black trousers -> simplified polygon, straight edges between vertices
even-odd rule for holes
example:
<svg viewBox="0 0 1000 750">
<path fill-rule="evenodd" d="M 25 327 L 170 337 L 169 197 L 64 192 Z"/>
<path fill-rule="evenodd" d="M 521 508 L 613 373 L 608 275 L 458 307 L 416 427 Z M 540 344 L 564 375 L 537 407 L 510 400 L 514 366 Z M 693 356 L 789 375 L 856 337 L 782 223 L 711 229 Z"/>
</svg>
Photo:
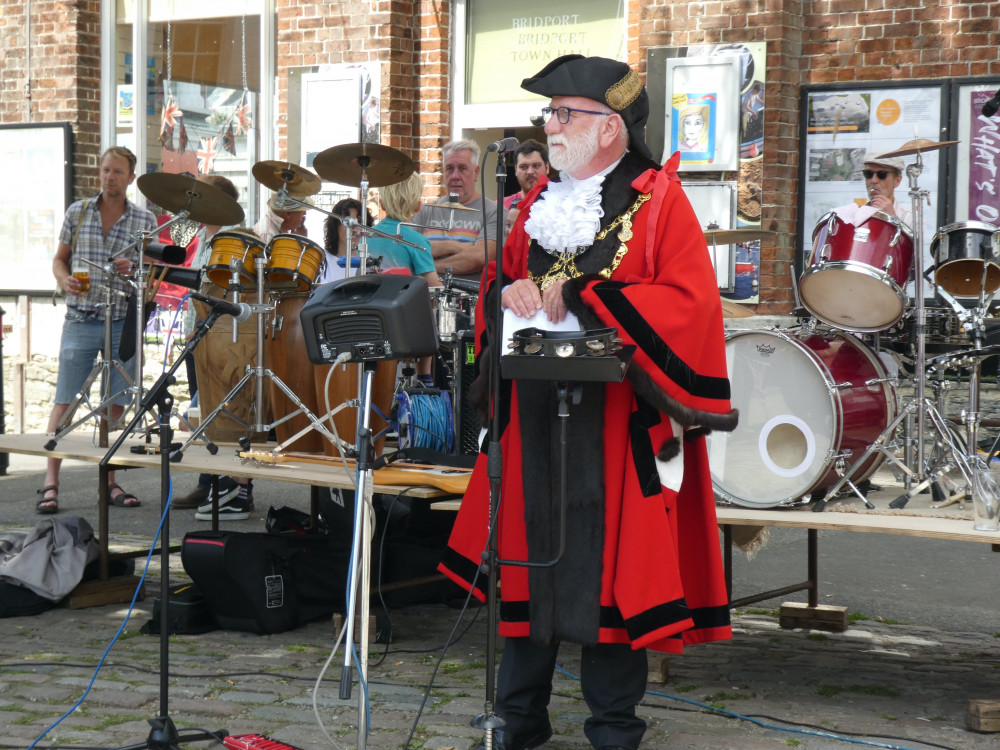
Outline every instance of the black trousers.
<svg viewBox="0 0 1000 750">
<path fill-rule="evenodd" d="M 635 710 L 646 689 L 648 665 L 645 649 L 635 650 L 625 644 L 599 644 L 594 646 L 583 646 L 580 675 L 582 692 L 592 715 L 584 723 L 585 734 L 595 749 L 614 745 L 636 750 L 646 729 L 645 721 L 637 716 Z M 537 646 L 527 638 L 506 638 L 498 674 L 496 712 L 506 720 L 508 735 L 532 735 L 549 726 L 548 706 L 552 689 L 552 679 L 559 646 Z"/>
</svg>

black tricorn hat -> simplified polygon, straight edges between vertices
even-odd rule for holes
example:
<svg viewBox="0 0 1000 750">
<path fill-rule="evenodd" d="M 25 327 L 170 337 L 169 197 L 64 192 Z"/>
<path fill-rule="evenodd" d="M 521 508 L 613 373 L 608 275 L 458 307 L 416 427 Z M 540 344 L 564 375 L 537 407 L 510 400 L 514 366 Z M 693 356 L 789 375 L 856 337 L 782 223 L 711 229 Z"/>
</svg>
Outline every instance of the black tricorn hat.
<svg viewBox="0 0 1000 750">
<path fill-rule="evenodd" d="M 547 97 L 562 96 L 580 96 L 604 103 L 622 117 L 628 131 L 630 148 L 650 159 L 651 153 L 644 140 L 644 127 L 649 115 L 648 95 L 637 73 L 626 63 L 602 57 L 586 57 L 577 53 L 556 58 L 533 77 L 523 79 L 521 87 L 527 91 Z"/>
</svg>

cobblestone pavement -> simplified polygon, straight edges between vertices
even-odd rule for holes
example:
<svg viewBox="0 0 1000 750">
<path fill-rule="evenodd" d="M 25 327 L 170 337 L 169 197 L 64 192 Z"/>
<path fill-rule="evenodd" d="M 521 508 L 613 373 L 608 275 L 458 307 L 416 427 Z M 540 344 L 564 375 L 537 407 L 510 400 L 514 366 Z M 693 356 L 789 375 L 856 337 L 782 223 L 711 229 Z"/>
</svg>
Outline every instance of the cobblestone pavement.
<svg viewBox="0 0 1000 750">
<path fill-rule="evenodd" d="M 775 601 L 734 613 L 735 635 L 731 642 L 694 647 L 669 659 L 666 683 L 651 682 L 640 712 L 650 725 L 641 748 L 708 750 L 829 749 L 864 742 L 870 746 L 924 750 L 931 747 L 979 750 L 998 747 L 998 736 L 967 731 L 965 714 L 970 699 L 1000 700 L 1000 625 L 975 632 L 858 617 L 844 634 L 779 628 Z M 139 603 L 85 698 L 96 665 L 125 618 L 127 605 L 106 605 L 77 610 L 58 608 L 33 617 L 0 619 L 0 748 L 25 748 L 81 699 L 81 705 L 37 744 L 111 749 L 144 742 L 150 730 L 146 720 L 161 713 L 159 639 L 138 632 L 150 616 L 160 574 L 157 557 L 151 565 L 146 598 Z M 333 744 L 319 727 L 312 708 L 314 686 L 336 638 L 331 622 L 318 621 L 289 632 L 266 636 L 224 630 L 170 638 L 167 707 L 183 736 L 198 728 L 264 734 L 299 748 L 358 747 L 358 685 L 348 701 L 338 699 L 342 656 L 339 652 L 314 699 Z M 439 654 L 461 611 L 441 603 L 392 609 L 393 638 L 387 654 L 380 645 L 372 646 L 369 674 L 370 748 L 404 748 L 416 721 L 410 748 L 471 750 L 482 736 L 469 722 L 484 709 L 486 624 L 483 610 L 468 612 L 456 630 L 462 634 L 438 666 Z M 544 746 L 555 750 L 588 747 L 582 729 L 587 710 L 573 675 L 579 672 L 579 650 L 565 647 L 550 709 L 556 735 Z M 132 549 L 150 542 L 149 517 L 155 516 L 154 476 L 128 472 L 128 486 L 144 498 L 142 510 L 114 512 L 113 519 L 112 549 Z M 29 527 L 38 473 L 27 472 L 0 480 L 4 514 L 0 530 Z M 68 464 L 63 477 L 66 512 L 72 512 L 77 477 L 93 469 Z M 996 590 L 995 564 L 966 571 L 979 577 L 982 593 Z M 187 511 L 176 513 L 175 541 L 192 524 Z M 185 576 L 178 554 L 171 559 L 171 582 L 181 582 Z M 268 486 L 261 496 L 277 506 L 283 498 Z M 757 723 L 731 718 L 720 710 L 754 717 Z M 14 468 L 24 465 L 21 457 L 11 456 Z"/>
</svg>

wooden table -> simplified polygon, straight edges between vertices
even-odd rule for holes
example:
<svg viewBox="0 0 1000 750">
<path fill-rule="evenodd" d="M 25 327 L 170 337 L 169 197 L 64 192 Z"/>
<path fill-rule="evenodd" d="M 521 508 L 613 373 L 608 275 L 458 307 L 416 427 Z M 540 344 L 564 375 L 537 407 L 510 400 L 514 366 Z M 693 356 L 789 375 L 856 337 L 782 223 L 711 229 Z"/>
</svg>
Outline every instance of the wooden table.
<svg viewBox="0 0 1000 750">
<path fill-rule="evenodd" d="M 976 531 L 971 520 L 938 517 L 891 511 L 886 513 L 848 512 L 828 509 L 822 512 L 789 508 L 754 509 L 734 506 L 718 506 L 717 512 L 718 521 L 723 530 L 724 568 L 731 609 L 799 591 L 808 591 L 808 606 L 786 605 L 781 608 L 780 623 L 786 627 L 814 627 L 835 630 L 846 629 L 846 609 L 838 607 L 823 607 L 818 604 L 818 530 L 889 534 L 992 544 L 996 550 L 1000 547 L 1000 532 Z M 735 599 L 732 598 L 732 569 L 733 528 L 738 526 L 775 526 L 806 529 L 807 535 L 807 577 L 805 581 Z"/>
<path fill-rule="evenodd" d="M 333 463 L 327 465 L 300 463 L 261 464 L 253 462 L 242 462 L 236 457 L 237 445 L 220 443 L 218 453 L 214 456 L 202 449 L 186 450 L 181 461 L 170 463 L 170 472 L 202 473 L 245 476 L 251 478 L 309 485 L 311 489 L 311 505 L 315 525 L 318 503 L 317 489 L 322 486 L 348 490 L 355 490 L 355 471 Z M 161 456 L 157 454 L 132 452 L 132 446 L 146 446 L 142 438 L 128 438 L 112 459 L 108 467 L 99 467 L 101 495 L 98 505 L 99 576 L 86 597 L 86 606 L 115 602 L 128 601 L 134 591 L 137 580 L 131 576 L 111 581 L 109 574 L 109 512 L 106 494 L 107 473 L 118 468 L 133 468 L 162 469 Z M 42 434 L 0 434 L 0 452 L 24 454 L 82 461 L 98 465 L 110 448 L 94 447 L 90 434 L 71 434 L 61 438 L 51 452 L 43 447 L 52 437 Z M 406 491 L 410 497 L 433 499 L 450 496 L 432 487 L 378 484 L 378 493 L 396 494 Z M 119 433 L 109 435 L 109 445 L 114 445 Z M 93 589 L 100 589 L 103 594 L 95 594 Z M 212 528 L 219 528 L 215 518 Z M 255 444 L 254 449 L 267 449 Z"/>
</svg>

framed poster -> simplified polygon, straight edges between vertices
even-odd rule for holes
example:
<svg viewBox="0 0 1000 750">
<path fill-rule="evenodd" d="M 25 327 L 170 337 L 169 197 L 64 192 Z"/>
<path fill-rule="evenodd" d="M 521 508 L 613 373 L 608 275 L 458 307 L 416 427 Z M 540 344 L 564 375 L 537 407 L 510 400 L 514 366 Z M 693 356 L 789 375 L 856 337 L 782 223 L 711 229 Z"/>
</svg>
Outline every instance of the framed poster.
<svg viewBox="0 0 1000 750">
<path fill-rule="evenodd" d="M 702 229 L 733 229 L 736 216 L 737 182 L 681 182 L 684 191 L 691 203 Z M 718 245 L 708 242 L 708 249 L 714 268 L 719 289 L 729 292 L 734 290 L 735 260 L 734 245 Z"/>
<path fill-rule="evenodd" d="M 72 164 L 72 131 L 69 123 L 46 123 L 42 124 L 0 125 L 0 160 L 11 175 L 31 175 L 29 180 L 6 180 L 0 187 L 0 265 L 4 270 L 3 289 L 15 291 L 50 291 L 55 288 L 52 265 L 65 212 L 72 200 L 73 169 Z"/>
<path fill-rule="evenodd" d="M 663 153 L 672 155 L 676 150 L 681 153 L 680 171 L 731 171 L 737 169 L 739 153 L 740 57 L 735 55 L 726 56 L 675 58 L 667 60 L 665 122 L 664 132 L 665 146 Z"/>
<path fill-rule="evenodd" d="M 988 118 L 982 114 L 983 107 L 1000 88 L 1000 80 L 994 79 L 956 86 L 953 96 L 952 115 L 954 138 L 958 140 L 954 173 L 955 183 L 950 193 L 954 196 L 954 210 L 950 215 L 953 222 L 978 221 L 1000 227 L 1000 130 L 1000 113 Z"/>
<path fill-rule="evenodd" d="M 812 236 L 822 217 L 834 209 L 851 203 L 860 204 L 867 202 L 866 184 L 862 172 L 865 154 L 892 152 L 917 137 L 935 141 L 946 140 L 947 81 L 904 84 L 896 81 L 882 85 L 872 84 L 861 87 L 804 87 L 802 91 L 798 210 L 798 244 L 794 273 L 799 276 L 812 249 Z M 919 174 L 915 175 L 917 191 L 926 191 L 929 204 L 924 202 L 922 210 L 923 268 L 930 268 L 932 263 L 929 252 L 930 243 L 944 216 L 945 181 L 948 153 L 940 149 L 921 153 Z M 895 189 L 893 198 L 908 209 L 912 205 L 910 178 L 906 173 Z M 917 155 L 902 156 L 907 166 L 917 163 Z"/>
</svg>

